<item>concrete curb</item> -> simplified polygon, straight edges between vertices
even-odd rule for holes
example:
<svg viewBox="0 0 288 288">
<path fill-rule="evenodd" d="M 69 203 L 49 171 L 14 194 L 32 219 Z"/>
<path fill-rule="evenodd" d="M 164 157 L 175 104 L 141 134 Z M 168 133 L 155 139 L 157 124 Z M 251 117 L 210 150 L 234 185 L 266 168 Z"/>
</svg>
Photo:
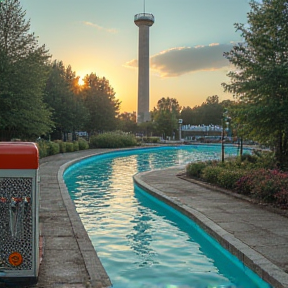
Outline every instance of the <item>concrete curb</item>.
<svg viewBox="0 0 288 288">
<path fill-rule="evenodd" d="M 112 286 L 110 279 L 105 270 L 102 264 L 99 259 L 90 239 L 76 210 L 74 203 L 71 198 L 64 182 L 63 175 L 64 171 L 71 165 L 86 158 L 96 155 L 97 154 L 93 154 L 88 156 L 79 158 L 66 163 L 61 166 L 58 172 L 58 180 L 60 189 L 64 204 L 66 207 L 71 223 L 80 252 L 84 260 L 87 271 L 90 279 L 86 286 L 89 288 L 107 288 Z"/>
<path fill-rule="evenodd" d="M 133 178 L 134 182 L 145 191 L 174 208 L 191 219 L 196 223 L 228 251 L 235 256 L 265 281 L 272 285 L 275 288 L 288 288 L 288 274 L 284 272 L 277 266 L 260 254 L 223 229 L 218 225 L 209 219 L 202 213 L 186 205 L 184 205 L 175 199 L 170 198 L 161 191 L 153 187 L 141 180 L 141 176 L 151 173 L 154 171 L 149 171 L 136 174 Z"/>
</svg>

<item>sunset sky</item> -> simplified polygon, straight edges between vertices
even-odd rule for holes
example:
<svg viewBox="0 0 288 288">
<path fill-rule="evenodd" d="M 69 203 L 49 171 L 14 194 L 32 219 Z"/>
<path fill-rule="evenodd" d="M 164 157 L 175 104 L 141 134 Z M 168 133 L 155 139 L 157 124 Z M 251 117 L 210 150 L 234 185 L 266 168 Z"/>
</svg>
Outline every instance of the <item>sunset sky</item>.
<svg viewBox="0 0 288 288">
<path fill-rule="evenodd" d="M 224 51 L 230 51 L 233 42 L 241 42 L 241 34 L 235 32 L 234 23 L 247 23 L 247 14 L 250 10 L 249 0 L 146 0 L 145 11 L 154 15 L 155 23 L 150 29 L 150 110 L 154 107 L 159 99 L 163 97 L 169 97 L 176 98 L 181 106 L 190 106 L 201 105 L 208 96 L 218 95 L 221 101 L 227 99 L 232 99 L 231 95 L 223 92 L 221 82 L 230 82 L 226 75 L 232 68 L 222 55 Z M 39 39 L 40 44 L 45 44 L 54 59 L 62 60 L 65 66 L 70 65 L 80 78 L 92 72 L 101 77 L 106 76 L 116 93 L 116 97 L 122 101 L 121 112 L 125 111 L 129 112 L 136 111 L 137 103 L 137 90 L 138 72 L 137 68 L 138 48 L 138 28 L 134 23 L 134 15 L 144 12 L 144 0 L 20 0 L 22 6 L 26 13 L 27 18 L 31 20 L 31 30 Z"/>
</svg>

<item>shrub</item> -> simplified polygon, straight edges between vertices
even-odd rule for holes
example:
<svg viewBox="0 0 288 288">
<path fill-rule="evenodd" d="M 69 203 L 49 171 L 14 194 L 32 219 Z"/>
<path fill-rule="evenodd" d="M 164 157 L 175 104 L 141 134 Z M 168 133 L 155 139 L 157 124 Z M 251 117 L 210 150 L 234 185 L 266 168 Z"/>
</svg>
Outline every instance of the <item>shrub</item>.
<svg viewBox="0 0 288 288">
<path fill-rule="evenodd" d="M 128 134 L 121 132 L 115 131 L 117 132 L 109 132 L 97 135 L 98 136 L 92 136 L 90 139 L 90 144 L 91 148 L 119 148 L 126 147 L 135 146 L 138 144 L 134 135 Z"/>
<path fill-rule="evenodd" d="M 72 142 L 66 142 L 66 152 L 73 152 L 74 150 L 74 146 Z"/>
<path fill-rule="evenodd" d="M 158 143 L 160 142 L 160 138 L 158 137 L 143 137 L 143 142 L 146 143 L 155 143 L 153 144 Z"/>
<path fill-rule="evenodd" d="M 79 151 L 79 145 L 78 141 L 73 141 L 73 151 Z"/>
<path fill-rule="evenodd" d="M 39 151 L 39 156 L 40 158 L 44 158 L 44 157 L 48 156 L 48 151 L 46 143 L 46 141 L 42 140 L 40 141 L 39 141 L 36 143 Z"/>
<path fill-rule="evenodd" d="M 89 148 L 89 144 L 88 141 L 84 140 L 86 139 L 80 138 L 78 140 L 79 146 L 79 150 L 85 150 Z"/>
<path fill-rule="evenodd" d="M 238 180 L 246 173 L 244 170 L 238 169 L 222 169 L 217 177 L 217 184 L 222 187 L 226 189 L 234 189 Z"/>
<path fill-rule="evenodd" d="M 52 155 L 58 154 L 60 149 L 58 143 L 42 140 L 41 140 L 36 143 L 39 151 L 39 157 L 42 158 Z"/>
<path fill-rule="evenodd" d="M 235 189 L 238 193 L 245 194 L 249 194 L 253 197 L 262 201 L 267 202 L 281 204 L 279 205 L 288 207 L 288 172 L 282 172 L 276 169 L 272 170 L 265 169 L 261 168 L 263 169 L 258 169 L 249 174 L 247 174 L 238 180 Z"/>
<path fill-rule="evenodd" d="M 54 155 L 59 153 L 60 152 L 60 148 L 59 144 L 54 142 L 48 141 L 47 144 L 48 155 Z"/>
<path fill-rule="evenodd" d="M 218 177 L 221 172 L 223 168 L 216 166 L 206 166 L 203 170 L 203 179 L 208 182 L 213 184 L 217 184 L 219 181 L 218 182 Z"/>
<path fill-rule="evenodd" d="M 60 153 L 65 153 L 66 151 L 66 142 L 64 142 L 61 140 L 55 140 L 54 142 L 58 143 L 60 148 Z"/>
<path fill-rule="evenodd" d="M 202 177 L 202 174 L 204 169 L 208 164 L 205 162 L 195 162 L 188 164 L 186 167 L 186 173 L 188 176 L 200 178 Z"/>
</svg>

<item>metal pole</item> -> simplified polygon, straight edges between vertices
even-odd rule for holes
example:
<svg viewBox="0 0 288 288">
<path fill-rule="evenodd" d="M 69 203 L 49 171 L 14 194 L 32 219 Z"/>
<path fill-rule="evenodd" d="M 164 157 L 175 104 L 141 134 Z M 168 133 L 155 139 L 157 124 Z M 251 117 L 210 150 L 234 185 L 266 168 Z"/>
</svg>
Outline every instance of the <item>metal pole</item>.
<svg viewBox="0 0 288 288">
<path fill-rule="evenodd" d="M 224 152 L 225 154 L 224 147 L 224 117 L 223 115 L 222 122 L 222 137 L 221 137 L 222 139 L 221 144 L 222 158 L 222 163 L 224 163 L 224 155 L 225 157 Z"/>
</svg>

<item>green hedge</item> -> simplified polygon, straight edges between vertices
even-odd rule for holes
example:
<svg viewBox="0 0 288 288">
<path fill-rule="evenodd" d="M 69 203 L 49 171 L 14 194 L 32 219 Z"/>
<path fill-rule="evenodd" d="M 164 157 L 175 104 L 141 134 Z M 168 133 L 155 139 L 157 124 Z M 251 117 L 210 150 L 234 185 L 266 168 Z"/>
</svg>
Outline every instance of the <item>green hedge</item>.
<svg viewBox="0 0 288 288">
<path fill-rule="evenodd" d="M 281 171 L 275 168 L 276 163 L 274 159 L 273 153 L 262 152 L 264 153 L 257 152 L 253 155 L 243 155 L 242 160 L 239 157 L 227 160 L 223 163 L 220 161 L 212 161 L 191 163 L 186 166 L 186 175 L 199 178 L 214 185 L 234 191 L 240 194 L 247 195 L 260 201 L 269 203 L 273 203 L 282 208 L 288 209 L 288 172 Z"/>
<path fill-rule="evenodd" d="M 143 140 L 144 143 L 151 143 L 155 144 L 160 142 L 160 138 L 158 137 L 144 137 L 139 139 Z"/>
<path fill-rule="evenodd" d="M 88 141 L 84 140 L 86 139 L 80 138 L 78 140 L 79 146 L 79 150 L 84 150 L 89 149 L 89 145 Z"/>
<path fill-rule="evenodd" d="M 58 154 L 60 152 L 60 148 L 59 143 L 55 143 L 55 142 L 40 140 L 42 141 L 37 142 L 37 144 L 39 152 L 39 157 L 41 158 L 46 157 L 52 155 Z"/>
<path fill-rule="evenodd" d="M 54 142 L 58 143 L 60 148 L 60 153 L 65 153 L 66 151 L 66 142 L 64 142 L 61 140 L 55 140 Z"/>
<path fill-rule="evenodd" d="M 66 142 L 66 152 L 74 152 L 74 144 L 71 142 Z"/>
<path fill-rule="evenodd" d="M 39 141 L 36 143 L 38 147 L 39 153 L 39 157 L 42 158 L 60 153 L 73 152 L 75 151 L 89 149 L 89 145 L 87 141 L 84 139 L 79 139 L 78 141 L 68 142 L 63 142 L 62 140 L 48 141 L 43 140 Z"/>
<path fill-rule="evenodd" d="M 90 148 L 121 148 L 126 147 L 135 146 L 138 144 L 134 135 L 117 131 L 115 132 L 109 132 L 97 135 L 98 136 L 92 136 L 90 139 Z"/>
<path fill-rule="evenodd" d="M 201 178 L 203 173 L 204 168 L 207 167 L 208 163 L 206 162 L 197 162 L 189 164 L 186 167 L 186 174 L 189 176 L 194 177 Z"/>
</svg>

